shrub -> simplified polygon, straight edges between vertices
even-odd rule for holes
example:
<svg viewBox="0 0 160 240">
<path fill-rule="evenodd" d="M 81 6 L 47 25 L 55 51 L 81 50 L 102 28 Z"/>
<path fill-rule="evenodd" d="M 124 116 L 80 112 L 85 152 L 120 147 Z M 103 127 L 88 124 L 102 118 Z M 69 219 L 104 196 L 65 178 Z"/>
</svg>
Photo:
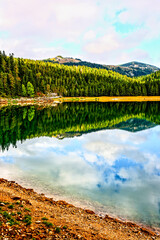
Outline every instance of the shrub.
<svg viewBox="0 0 160 240">
<path fill-rule="evenodd" d="M 42 220 L 48 220 L 48 218 L 44 217 L 43 216 Z"/>
<path fill-rule="evenodd" d="M 13 209 L 14 207 L 12 204 L 8 206 L 9 209 Z"/>
<path fill-rule="evenodd" d="M 61 230 L 60 227 L 56 227 L 55 230 L 56 233 L 60 233 Z"/>
<path fill-rule="evenodd" d="M 42 222 L 48 227 L 52 227 L 54 225 L 50 222 L 44 221 Z"/>
</svg>

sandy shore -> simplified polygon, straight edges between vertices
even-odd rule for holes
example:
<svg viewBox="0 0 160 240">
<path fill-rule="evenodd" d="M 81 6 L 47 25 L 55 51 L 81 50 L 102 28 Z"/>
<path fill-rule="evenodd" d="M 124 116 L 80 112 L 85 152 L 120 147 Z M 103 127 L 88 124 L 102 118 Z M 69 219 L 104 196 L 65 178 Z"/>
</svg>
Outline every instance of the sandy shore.
<svg viewBox="0 0 160 240">
<path fill-rule="evenodd" d="M 45 195 L 36 193 L 33 189 L 26 189 L 12 181 L 8 181 L 4 179 L 0 179 L 0 239 L 42 239 L 90 239 L 102 240 L 107 239 L 122 240 L 160 239 L 160 235 L 155 230 L 140 226 L 130 222 L 123 222 L 117 219 L 106 216 L 103 218 L 96 215 L 93 211 L 74 207 L 74 206 L 63 201 L 54 201 L 53 199 L 45 197 Z"/>
</svg>

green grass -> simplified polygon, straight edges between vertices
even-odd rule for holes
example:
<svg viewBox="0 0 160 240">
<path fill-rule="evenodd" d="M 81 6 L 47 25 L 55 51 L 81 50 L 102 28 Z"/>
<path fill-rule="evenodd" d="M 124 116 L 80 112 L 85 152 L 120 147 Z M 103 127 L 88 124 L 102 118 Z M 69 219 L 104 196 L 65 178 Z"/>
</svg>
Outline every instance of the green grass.
<svg viewBox="0 0 160 240">
<path fill-rule="evenodd" d="M 25 211 L 31 212 L 31 210 L 27 208 L 25 208 Z"/>
<path fill-rule="evenodd" d="M 19 225 L 19 222 L 15 220 L 13 218 L 9 220 L 9 222 L 10 226 L 17 225 Z"/>
<path fill-rule="evenodd" d="M 44 224 L 48 227 L 52 227 L 54 225 L 52 223 L 47 221 L 43 221 L 43 225 Z"/>
<path fill-rule="evenodd" d="M 25 215 L 24 219 L 23 220 L 24 223 L 26 223 L 26 226 L 31 225 L 32 221 L 32 219 L 30 215 Z"/>
<path fill-rule="evenodd" d="M 61 231 L 60 227 L 56 227 L 55 230 L 56 233 L 60 233 Z"/>
<path fill-rule="evenodd" d="M 42 220 L 48 220 L 48 218 L 44 217 L 43 216 Z"/>
<path fill-rule="evenodd" d="M 10 219 L 12 218 L 10 214 L 8 212 L 4 211 L 5 212 L 2 212 L 3 217 L 9 220 Z"/>
<path fill-rule="evenodd" d="M 14 104 L 18 103 L 18 101 L 16 100 L 12 100 L 13 105 Z"/>
<path fill-rule="evenodd" d="M 9 209 L 13 209 L 14 207 L 14 205 L 12 204 L 8 206 Z"/>
<path fill-rule="evenodd" d="M 13 216 L 15 216 L 15 213 L 13 212 L 10 214 Z"/>
<path fill-rule="evenodd" d="M 13 218 L 11 217 L 15 215 L 15 213 L 13 213 L 9 214 L 9 213 L 5 211 L 1 213 L 4 218 L 6 219 L 10 226 L 15 225 L 19 225 L 19 222 L 17 221 Z"/>
</svg>

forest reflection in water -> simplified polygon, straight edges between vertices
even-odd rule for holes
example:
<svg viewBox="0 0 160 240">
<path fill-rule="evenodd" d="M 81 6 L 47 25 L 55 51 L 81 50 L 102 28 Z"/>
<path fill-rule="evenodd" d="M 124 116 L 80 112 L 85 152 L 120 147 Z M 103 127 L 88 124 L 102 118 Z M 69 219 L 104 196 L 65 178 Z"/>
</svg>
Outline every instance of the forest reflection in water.
<svg viewBox="0 0 160 240">
<path fill-rule="evenodd" d="M 32 106 L 24 107 L 17 107 L 2 108 L 0 112 L 0 122 L 1 126 L 0 131 L 0 143 L 3 150 L 0 154 L 0 159 L 1 177 L 14 180 L 24 185 L 36 189 L 59 199 L 65 199 L 74 203 L 80 202 L 94 209 L 98 212 L 108 213 L 152 226 L 160 226 L 160 146 L 159 142 L 160 138 L 160 118 L 159 113 L 160 107 L 160 103 L 111 103 L 107 104 L 99 103 L 65 103 L 54 108 L 50 107 L 45 108 Z"/>
<path fill-rule="evenodd" d="M 33 106 L 22 107 L 20 106 L 14 106 L 2 107 L 0 110 L 0 145 L 3 150 L 9 148 L 10 144 L 16 147 L 16 141 L 20 140 L 22 141 L 29 138 L 44 136 L 53 136 L 61 138 L 74 136 L 76 133 L 78 134 L 95 131 L 103 129 L 124 129 L 130 131 L 137 131 L 152 127 L 160 123 L 160 104 L 157 102 L 148 102 L 143 103 L 66 103 L 60 104 L 55 107 Z"/>
</svg>

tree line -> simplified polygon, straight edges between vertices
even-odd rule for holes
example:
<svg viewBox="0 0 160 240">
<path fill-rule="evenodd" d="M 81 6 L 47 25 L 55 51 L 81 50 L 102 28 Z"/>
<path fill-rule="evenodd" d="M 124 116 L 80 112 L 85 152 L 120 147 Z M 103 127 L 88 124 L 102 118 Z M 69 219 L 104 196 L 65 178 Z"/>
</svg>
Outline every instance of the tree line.
<svg viewBox="0 0 160 240">
<path fill-rule="evenodd" d="M 17 97 L 21 96 L 26 97 L 33 97 L 53 92 L 63 96 L 102 96 L 156 96 L 160 95 L 160 71 L 143 77 L 131 78 L 109 70 L 92 68 L 84 66 L 68 66 L 35 60 L 32 60 L 20 58 L 14 58 L 13 53 L 8 56 L 3 52 L 0 51 L 0 97 Z"/>
</svg>

